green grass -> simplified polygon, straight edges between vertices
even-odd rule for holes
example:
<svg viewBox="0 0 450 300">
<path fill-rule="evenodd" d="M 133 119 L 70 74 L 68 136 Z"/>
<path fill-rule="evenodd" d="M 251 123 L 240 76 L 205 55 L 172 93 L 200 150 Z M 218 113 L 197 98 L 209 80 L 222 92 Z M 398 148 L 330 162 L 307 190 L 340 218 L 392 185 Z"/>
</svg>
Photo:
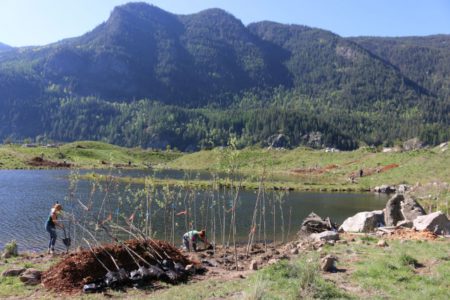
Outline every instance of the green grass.
<svg viewBox="0 0 450 300">
<path fill-rule="evenodd" d="M 175 286 L 163 285 L 161 289 L 136 290 L 129 288 L 126 292 L 108 291 L 111 298 L 144 299 L 278 299 L 383 299 L 450 299 L 450 241 L 442 239 L 435 241 L 388 241 L 389 246 L 384 248 L 376 246 L 377 239 L 357 238 L 357 241 L 326 247 L 320 252 L 315 251 L 303 252 L 296 258 L 284 260 L 241 278 L 236 276 L 225 279 L 210 279 L 206 276 L 203 280 Z M 51 299 L 59 296 L 45 290 L 42 286 L 28 287 L 24 285 L 16 278 L 0 277 L 0 298 L 24 298 Z M 0 264 L 0 273 L 12 267 L 25 266 L 44 270 L 54 263 L 55 259 L 45 261 L 33 260 L 17 257 Z M 338 256 L 337 266 L 341 271 L 337 273 L 324 273 L 319 270 L 319 259 L 327 254 Z M 102 294 L 86 295 L 80 294 L 73 299 L 107 299 Z"/>
<path fill-rule="evenodd" d="M 349 274 L 347 279 L 353 286 L 357 286 L 368 294 L 365 298 L 376 299 L 450 299 L 450 263 L 449 259 L 450 242 L 446 240 L 433 242 L 427 241 L 388 241 L 390 247 L 384 248 L 377 247 L 375 243 L 366 244 L 354 243 L 347 245 L 338 245 L 326 251 L 340 257 L 339 267 L 347 268 Z"/>
<path fill-rule="evenodd" d="M 18 145 L 4 145 L 0 147 L 0 169 L 26 169 L 33 168 L 26 163 L 32 159 L 38 156 L 50 161 L 72 163 L 78 168 L 107 168 L 113 166 L 127 167 L 130 161 L 133 167 L 141 168 L 145 168 L 159 164 L 162 164 L 180 157 L 184 154 L 176 152 L 165 151 L 145 150 L 137 148 L 125 148 L 100 142 L 95 142 L 81 141 L 63 145 L 57 148 L 38 147 L 34 148 L 25 148 Z"/>
<path fill-rule="evenodd" d="M 1 299 L 9 297 L 12 298 L 27 298 L 32 297 L 36 290 L 40 290 L 42 297 L 40 298 L 45 298 L 48 293 L 42 290 L 41 286 L 26 286 L 20 281 L 18 277 L 6 277 L 0 276 L 0 297 Z M 52 264 L 56 262 L 56 259 L 42 260 L 30 260 L 21 256 L 16 257 L 4 260 L 0 264 L 0 274 L 9 269 L 16 268 L 34 268 L 42 271 L 47 269 Z"/>
<path fill-rule="evenodd" d="M 302 148 L 291 150 L 246 149 L 237 151 L 236 164 L 240 172 L 262 175 L 264 170 L 269 178 L 284 175 L 295 169 L 322 169 L 334 165 L 335 167 L 321 173 L 313 172 L 304 172 L 293 177 L 312 185 L 318 184 L 323 185 L 353 185 L 367 189 L 383 183 L 396 184 L 406 183 L 413 184 L 417 182 L 427 182 L 435 180 L 450 181 L 450 170 L 444 166 L 450 165 L 450 151 L 443 152 L 438 149 L 427 149 L 407 152 L 393 153 L 387 153 L 373 152 L 363 149 L 347 152 L 327 153 L 321 150 L 313 150 Z M 167 164 L 168 167 L 193 170 L 197 169 L 212 170 L 218 171 L 223 169 L 224 150 L 216 149 L 209 151 L 201 151 L 196 153 L 185 155 Z M 383 172 L 356 178 L 356 183 L 352 184 L 348 179 L 352 173 L 358 173 L 359 169 L 370 170 L 397 163 L 399 167 Z"/>
</svg>

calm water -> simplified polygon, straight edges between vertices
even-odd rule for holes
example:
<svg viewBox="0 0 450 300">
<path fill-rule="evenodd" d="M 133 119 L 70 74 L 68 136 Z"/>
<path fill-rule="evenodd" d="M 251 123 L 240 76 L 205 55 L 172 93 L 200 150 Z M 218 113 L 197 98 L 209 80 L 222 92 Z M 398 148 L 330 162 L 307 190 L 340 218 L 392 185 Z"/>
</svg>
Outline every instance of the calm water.
<svg viewBox="0 0 450 300">
<path fill-rule="evenodd" d="M 117 220 L 121 216 L 131 216 L 137 204 L 132 196 L 139 186 L 126 186 L 117 184 L 105 194 L 105 189 L 98 189 L 90 197 L 92 184 L 85 181 L 79 181 L 72 197 L 69 197 L 69 170 L 2 170 L 0 174 L 0 249 L 13 238 L 19 243 L 19 249 L 39 251 L 46 249 L 48 234 L 44 228 L 44 223 L 54 202 L 59 200 L 68 212 L 73 213 L 84 225 L 89 221 L 100 221 L 110 213 Z M 358 212 L 384 208 L 387 197 L 372 194 L 340 193 L 291 192 L 284 195 L 282 208 L 285 226 L 285 236 L 290 229 L 291 237 L 298 230 L 303 218 L 313 211 L 323 217 L 330 216 L 333 221 L 339 223 Z M 195 216 L 192 220 L 196 228 L 207 227 L 211 239 L 213 225 L 211 215 L 214 211 L 214 201 L 226 201 L 229 207 L 233 197 L 225 192 L 213 197 L 212 191 L 190 191 L 178 190 L 174 192 L 178 200 L 167 211 L 166 220 L 171 220 L 170 216 L 184 210 L 183 199 L 191 199 Z M 243 241 L 248 234 L 257 195 L 257 191 L 241 191 L 239 195 L 239 203 L 236 210 L 238 238 Z M 153 228 L 158 238 L 164 238 L 164 217 L 164 211 L 155 205 L 152 209 Z M 272 198 L 281 197 L 280 193 L 266 193 L 267 213 L 266 226 L 269 240 L 273 238 L 273 211 Z M 185 230 L 185 216 L 174 216 L 175 243 L 177 243 Z M 278 204 L 275 208 L 275 239 L 281 239 L 281 213 Z M 158 172 L 157 177 L 184 178 L 184 172 L 168 170 Z M 81 242 L 83 230 L 71 225 L 70 230 L 75 245 Z M 121 171 L 118 175 L 135 177 L 149 175 L 151 171 Z M 77 201 L 87 204 L 91 198 L 94 206 L 88 213 L 82 211 Z M 207 173 L 196 174 L 190 177 L 209 178 Z M 107 240 L 107 237 L 100 233 L 95 236 L 100 240 Z M 162 191 L 156 191 L 157 198 L 163 199 Z M 216 217 L 216 230 L 218 233 L 220 220 Z M 172 230 L 172 225 L 166 227 L 166 233 Z M 103 202 L 101 214 L 97 214 Z M 61 243 L 59 239 L 57 244 L 61 250 Z M 63 235 L 59 231 L 58 239 Z M 138 214 L 135 221 L 139 221 Z"/>
</svg>

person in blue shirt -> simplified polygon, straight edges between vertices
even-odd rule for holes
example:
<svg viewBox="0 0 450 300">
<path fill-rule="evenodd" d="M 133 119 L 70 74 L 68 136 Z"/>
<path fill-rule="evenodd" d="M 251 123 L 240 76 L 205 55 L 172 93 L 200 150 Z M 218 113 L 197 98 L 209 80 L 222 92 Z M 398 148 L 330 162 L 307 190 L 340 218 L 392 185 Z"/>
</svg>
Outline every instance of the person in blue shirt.
<svg viewBox="0 0 450 300">
<path fill-rule="evenodd" d="M 197 243 L 201 241 L 204 245 L 206 247 L 211 244 L 207 241 L 206 235 L 206 231 L 204 230 L 199 231 L 195 230 L 191 230 L 193 231 L 186 232 L 183 236 L 183 244 L 185 248 L 187 251 L 191 251 L 191 247 L 196 253 L 197 249 Z"/>
<path fill-rule="evenodd" d="M 56 241 L 57 237 L 56 230 L 56 226 L 63 228 L 63 225 L 57 221 L 58 217 L 62 210 L 62 208 L 61 204 L 57 203 L 52 207 L 52 208 L 50 213 L 45 223 L 45 227 L 46 231 L 50 233 L 50 238 L 48 246 L 48 254 L 53 254 L 54 252 L 54 248 Z"/>
</svg>

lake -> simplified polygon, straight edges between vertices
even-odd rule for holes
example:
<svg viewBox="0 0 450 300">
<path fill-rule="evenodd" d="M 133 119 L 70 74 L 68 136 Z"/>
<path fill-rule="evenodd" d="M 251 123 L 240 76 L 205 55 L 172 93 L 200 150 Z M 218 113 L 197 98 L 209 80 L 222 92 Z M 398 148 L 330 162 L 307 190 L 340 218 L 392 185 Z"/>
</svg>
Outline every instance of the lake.
<svg viewBox="0 0 450 300">
<path fill-rule="evenodd" d="M 223 223 L 226 224 L 225 240 L 228 240 L 232 204 L 235 194 L 228 190 L 186 190 L 181 188 L 165 189 L 157 188 L 152 193 L 153 204 L 145 209 L 146 196 L 137 192 L 144 187 L 136 185 L 98 183 L 97 188 L 93 189 L 93 184 L 82 180 L 73 182 L 70 189 L 69 170 L 0 170 L 0 246 L 3 250 L 4 244 L 14 239 L 19 244 L 19 250 L 43 251 L 47 246 L 48 234 L 43 227 L 52 205 L 58 200 L 63 206 L 66 212 L 74 215 L 79 225 L 66 225 L 76 246 L 92 233 L 98 241 L 108 241 L 112 240 L 102 231 L 94 231 L 94 224 L 110 218 L 125 227 L 125 219 L 131 220 L 137 224 L 145 224 L 145 211 L 149 212 L 155 237 L 171 240 L 178 244 L 189 223 L 197 229 L 206 228 L 211 241 L 214 237 L 219 244 L 223 238 Z M 387 196 L 365 193 L 275 192 L 266 192 L 264 196 L 266 207 L 266 235 L 268 240 L 287 238 L 293 237 L 298 230 L 303 219 L 312 211 L 323 217 L 329 216 L 334 222 L 339 223 L 358 212 L 382 209 L 387 201 Z M 237 239 L 244 242 L 249 232 L 258 191 L 247 190 L 239 192 L 236 209 Z M 149 176 L 153 171 L 122 170 L 113 172 L 118 176 Z M 162 178 L 184 178 L 184 171 L 165 170 L 153 175 Z M 204 173 L 192 173 L 191 178 L 207 179 L 212 176 Z M 257 238 L 261 238 L 263 219 L 258 216 Z M 62 233 L 58 232 L 57 248 L 62 250 L 61 241 Z M 117 237 L 126 238 L 128 234 L 123 231 L 117 231 Z M 189 221 L 184 213 L 187 204 L 190 213 Z M 223 202 L 227 208 L 224 223 L 223 220 Z M 163 206 L 162 202 L 167 201 L 170 197 L 170 205 Z M 82 206 L 89 206 L 90 210 L 83 210 Z M 83 173 L 93 171 L 79 171 Z"/>
</svg>

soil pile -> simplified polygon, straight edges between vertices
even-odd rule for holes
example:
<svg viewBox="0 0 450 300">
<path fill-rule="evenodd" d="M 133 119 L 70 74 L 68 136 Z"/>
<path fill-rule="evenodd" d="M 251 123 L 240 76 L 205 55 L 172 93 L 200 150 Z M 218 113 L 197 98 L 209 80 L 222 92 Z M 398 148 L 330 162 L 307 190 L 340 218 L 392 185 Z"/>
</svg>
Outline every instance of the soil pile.
<svg viewBox="0 0 450 300">
<path fill-rule="evenodd" d="M 133 251 L 150 264 L 157 265 L 166 259 L 185 266 L 190 262 L 180 251 L 167 242 L 155 240 L 151 241 L 143 241 L 131 240 L 124 243 L 126 247 L 119 244 L 109 244 L 94 248 L 93 252 L 89 250 L 84 250 L 67 255 L 64 259 L 42 274 L 42 282 L 45 287 L 56 292 L 71 293 L 77 293 L 81 292 L 83 285 L 105 276 L 107 270 L 102 266 L 102 262 L 109 270 L 116 271 L 116 267 L 110 255 L 119 266 L 129 272 L 139 268 L 129 252 Z M 144 264 L 140 260 L 139 263 Z"/>
</svg>

